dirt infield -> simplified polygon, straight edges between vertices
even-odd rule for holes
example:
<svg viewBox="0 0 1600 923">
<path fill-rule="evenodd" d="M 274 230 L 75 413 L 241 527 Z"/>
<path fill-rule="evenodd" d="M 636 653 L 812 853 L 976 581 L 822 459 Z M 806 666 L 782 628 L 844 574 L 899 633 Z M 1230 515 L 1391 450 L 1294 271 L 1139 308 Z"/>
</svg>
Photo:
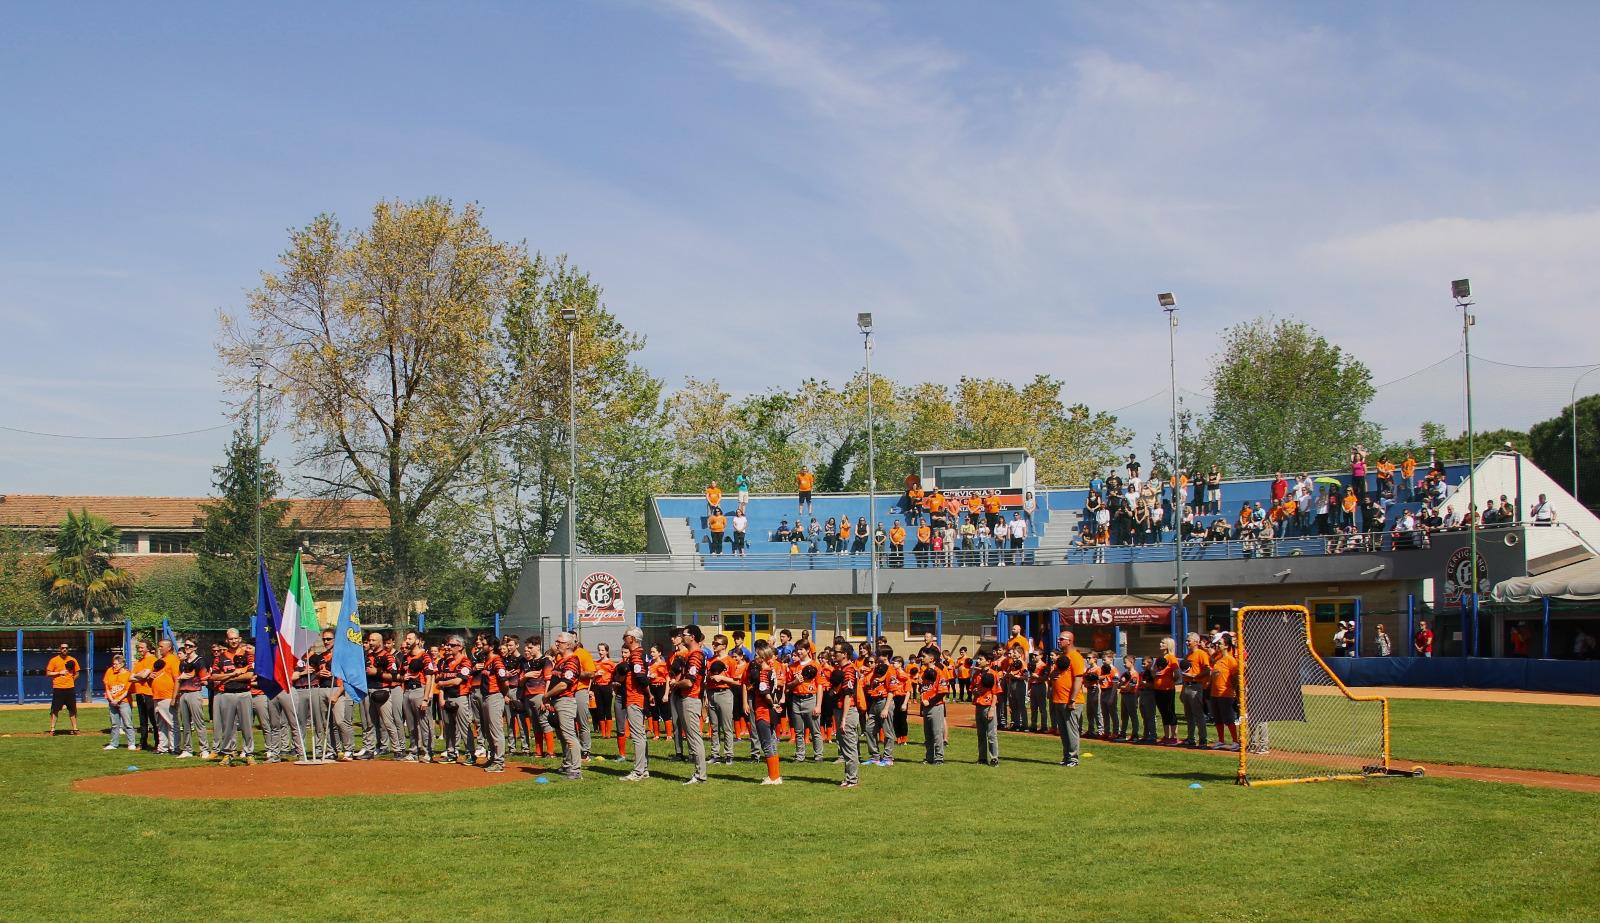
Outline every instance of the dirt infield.
<svg viewBox="0 0 1600 923">
<path fill-rule="evenodd" d="M 210 765 L 132 772 L 80 780 L 72 785 L 75 791 L 183 800 L 204 799 L 320 798 L 353 795 L 420 794 L 474 789 L 530 780 L 544 773 L 529 766 L 509 766 L 503 774 L 486 773 L 481 769 L 451 764 L 421 764 L 379 760 L 306 766 L 284 763 L 228 767 Z"/>
</svg>

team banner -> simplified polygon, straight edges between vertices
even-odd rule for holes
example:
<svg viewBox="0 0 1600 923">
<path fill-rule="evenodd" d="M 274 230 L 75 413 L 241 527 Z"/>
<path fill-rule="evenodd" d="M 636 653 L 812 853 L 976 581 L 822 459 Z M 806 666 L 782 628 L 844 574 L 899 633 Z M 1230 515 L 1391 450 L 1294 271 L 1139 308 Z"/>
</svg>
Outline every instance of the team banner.
<svg viewBox="0 0 1600 923">
<path fill-rule="evenodd" d="M 1166 606 L 1128 606 L 1124 607 L 1063 607 L 1056 610 L 1063 625 L 1099 626 L 1165 625 L 1169 623 L 1172 610 Z"/>
<path fill-rule="evenodd" d="M 621 624 L 625 622 L 624 599 L 620 581 L 614 576 L 605 572 L 594 572 L 586 576 L 579 584 L 577 598 L 579 623 L 584 625 Z"/>
</svg>

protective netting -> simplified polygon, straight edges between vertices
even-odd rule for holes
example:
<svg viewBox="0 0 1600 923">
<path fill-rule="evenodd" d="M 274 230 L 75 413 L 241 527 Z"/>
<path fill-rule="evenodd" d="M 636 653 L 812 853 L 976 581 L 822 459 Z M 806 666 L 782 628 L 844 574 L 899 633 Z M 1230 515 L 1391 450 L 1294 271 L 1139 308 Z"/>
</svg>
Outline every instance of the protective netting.
<svg viewBox="0 0 1600 923">
<path fill-rule="evenodd" d="M 1309 644 L 1310 614 L 1303 606 L 1245 607 L 1237 614 L 1242 665 L 1240 689 L 1242 733 L 1247 745 L 1240 750 L 1239 779 L 1243 784 L 1266 784 L 1361 777 L 1386 773 L 1389 763 L 1387 701 L 1379 697 L 1354 697 L 1343 687 Z"/>
</svg>

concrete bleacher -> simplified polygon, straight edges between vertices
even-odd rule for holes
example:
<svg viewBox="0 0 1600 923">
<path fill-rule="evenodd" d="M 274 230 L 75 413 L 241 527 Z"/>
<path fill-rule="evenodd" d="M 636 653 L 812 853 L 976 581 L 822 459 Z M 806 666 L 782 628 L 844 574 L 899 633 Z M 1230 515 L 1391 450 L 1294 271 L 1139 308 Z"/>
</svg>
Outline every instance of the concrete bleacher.
<svg viewBox="0 0 1600 923">
<path fill-rule="evenodd" d="M 1079 528 L 1080 514 L 1089 494 L 1087 486 L 1039 490 L 1026 547 L 1034 561 L 1058 561 L 1068 559 Z M 705 496 L 663 495 L 653 499 L 666 547 L 652 549 L 653 553 L 677 555 L 708 555 L 710 546 Z M 796 494 L 752 495 L 746 511 L 749 522 L 747 533 L 749 567 L 766 566 L 761 560 L 790 554 L 789 544 L 772 538 L 781 522 L 795 523 L 798 507 Z M 1244 505 L 1270 507 L 1272 477 L 1224 480 L 1220 514 L 1204 514 L 1201 518 L 1207 525 L 1218 515 L 1232 525 Z M 807 525 L 813 516 L 820 523 L 849 516 L 852 523 L 868 514 L 868 496 L 863 493 L 816 495 L 810 513 L 803 517 Z M 1171 547 L 1148 545 L 1106 549 L 1120 560 L 1171 559 Z M 908 523 L 900 505 L 902 494 L 876 496 L 877 518 L 886 530 L 898 519 L 903 525 Z M 1467 464 L 1457 463 L 1444 466 L 1448 483 L 1454 485 L 1467 475 Z M 1390 522 L 1404 509 L 1420 510 L 1422 503 L 1408 502 L 1390 505 Z M 829 566 L 868 566 L 864 553 L 855 561 L 847 554 Z M 1348 471 L 1336 472 L 1312 472 L 1313 477 L 1335 477 L 1347 486 L 1351 480 Z M 724 494 L 722 508 L 730 517 L 737 505 L 736 495 Z M 1368 474 L 1369 492 L 1377 492 L 1374 472 Z M 731 527 L 722 557 L 727 560 L 731 546 Z M 1172 530 L 1163 530 L 1162 541 L 1171 543 Z M 1290 544 L 1279 545 L 1283 553 L 1292 553 Z M 1214 553 L 1227 557 L 1231 552 L 1221 548 Z M 1279 539 L 1280 544 L 1296 539 Z M 1207 554 L 1198 548 L 1193 554 Z"/>
</svg>

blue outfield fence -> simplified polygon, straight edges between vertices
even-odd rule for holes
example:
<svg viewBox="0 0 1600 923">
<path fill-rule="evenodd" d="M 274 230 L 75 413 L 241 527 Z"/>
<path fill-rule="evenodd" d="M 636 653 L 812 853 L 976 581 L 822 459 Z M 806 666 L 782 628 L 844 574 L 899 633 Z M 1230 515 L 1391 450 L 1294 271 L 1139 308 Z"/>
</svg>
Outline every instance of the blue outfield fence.
<svg viewBox="0 0 1600 923">
<path fill-rule="evenodd" d="M 81 703 L 103 698 L 102 676 L 111 663 L 113 655 L 123 652 L 130 630 L 123 622 L 88 626 L 20 628 L 0 629 L 0 702 L 16 703 L 49 702 L 52 696 L 52 681 L 45 674 L 49 660 L 56 655 L 59 644 L 66 643 L 81 667 L 76 690 Z"/>
</svg>

